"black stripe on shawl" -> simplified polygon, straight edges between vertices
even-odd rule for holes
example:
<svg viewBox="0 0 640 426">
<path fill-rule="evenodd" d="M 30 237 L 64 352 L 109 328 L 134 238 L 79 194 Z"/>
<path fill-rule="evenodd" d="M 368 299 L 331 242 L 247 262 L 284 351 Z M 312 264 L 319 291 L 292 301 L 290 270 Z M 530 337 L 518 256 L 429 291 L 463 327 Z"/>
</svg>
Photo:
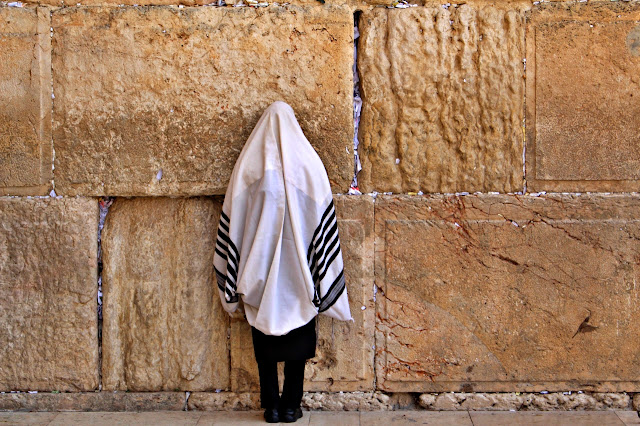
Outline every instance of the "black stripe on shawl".
<svg viewBox="0 0 640 426">
<path fill-rule="evenodd" d="M 233 252 L 229 251 L 229 253 L 234 255 L 234 259 L 239 259 L 239 253 L 235 245 L 230 238 L 230 237 L 223 233 L 219 227 L 218 233 L 218 237 L 223 241 L 228 244 L 228 246 L 232 251 Z"/>
<path fill-rule="evenodd" d="M 230 281 L 226 275 L 222 274 L 214 265 L 214 271 L 215 269 L 217 283 L 219 290 L 225 294 L 225 300 L 229 303 L 234 303 L 238 301 L 238 296 L 235 292 L 235 284 L 232 290 L 229 285 Z"/>
<path fill-rule="evenodd" d="M 314 280 L 319 282 L 323 279 L 327 272 L 331 264 L 340 252 L 340 248 L 339 239 L 336 237 L 332 242 L 329 247 L 327 251 L 327 255 L 332 254 L 319 265 L 318 264 L 317 269 L 313 274 Z M 319 271 L 324 268 L 323 272 Z"/>
<path fill-rule="evenodd" d="M 310 265 L 316 266 L 320 264 L 324 263 L 324 259 L 322 258 L 325 254 L 325 249 L 329 243 L 330 247 L 334 245 L 337 238 L 337 222 L 335 220 L 335 214 L 334 217 L 331 229 L 325 234 L 323 231 L 323 238 L 321 238 L 322 244 L 320 248 L 316 247 L 314 256 L 312 258 Z M 332 240 L 335 235 L 336 238 Z M 329 249 L 326 254 L 331 250 Z"/>
<path fill-rule="evenodd" d="M 225 290 L 225 284 L 227 277 L 223 274 L 214 266 L 214 269 L 216 274 L 217 284 L 219 289 L 224 292 Z"/>
<path fill-rule="evenodd" d="M 314 232 L 311 242 L 308 249 L 307 257 L 314 284 L 314 295 L 313 302 L 315 306 L 319 308 L 319 312 L 323 312 L 332 306 L 344 291 L 345 287 L 345 280 L 343 271 L 342 269 L 333 282 L 324 296 L 321 295 L 321 283 L 328 272 L 331 265 L 341 252 L 335 208 L 332 199 L 324 212 L 320 221 Z"/>
<path fill-rule="evenodd" d="M 322 216 L 319 224 L 315 230 L 311 240 L 310 245 L 308 249 L 308 262 L 310 262 L 311 258 L 311 254 L 313 250 L 314 245 L 314 241 L 315 241 L 317 236 L 323 228 L 323 224 L 325 219 L 327 216 L 332 210 L 334 206 L 333 204 L 333 200 L 332 199 Z"/>
<path fill-rule="evenodd" d="M 221 213 L 217 236 L 215 251 L 220 257 L 227 261 L 227 275 L 224 274 L 214 267 L 216 274 L 218 288 L 225 293 L 225 300 L 229 303 L 234 303 L 238 301 L 238 296 L 236 293 L 237 287 L 236 285 L 239 253 L 235 245 L 228 235 L 229 231 L 229 218 L 223 211 Z"/>
<path fill-rule="evenodd" d="M 345 278 L 342 270 L 336 279 L 335 279 L 326 295 L 321 299 L 319 304 L 317 305 L 319 312 L 323 312 L 327 310 L 332 307 L 344 291 L 345 287 Z"/>
</svg>

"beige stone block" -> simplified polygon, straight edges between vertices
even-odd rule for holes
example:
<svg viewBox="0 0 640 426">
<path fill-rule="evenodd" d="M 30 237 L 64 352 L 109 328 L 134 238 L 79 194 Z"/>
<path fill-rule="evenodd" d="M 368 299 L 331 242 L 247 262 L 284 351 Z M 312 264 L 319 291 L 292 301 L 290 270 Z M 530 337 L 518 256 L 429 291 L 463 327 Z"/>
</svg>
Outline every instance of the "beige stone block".
<svg viewBox="0 0 640 426">
<path fill-rule="evenodd" d="M 305 374 L 306 378 L 305 391 L 346 391 L 373 390 L 374 384 L 373 362 L 374 358 L 374 331 L 375 315 L 373 263 L 374 251 L 373 200 L 370 196 L 334 196 L 335 206 L 338 218 L 340 241 L 345 268 L 345 274 L 351 312 L 355 322 L 337 321 L 323 315 L 318 316 L 317 329 L 318 340 L 315 358 L 308 361 Z"/>
<path fill-rule="evenodd" d="M 359 151 L 363 167 L 358 179 L 363 191 L 408 192 L 442 192 L 483 191 L 515 192 L 523 190 L 523 172 L 524 44 L 524 4 L 508 4 L 504 7 L 467 4 L 445 8 L 439 5 L 401 10 L 376 8 L 362 13 L 358 57 L 363 103 L 359 134 Z"/>
<path fill-rule="evenodd" d="M 21 390 L 91 391 L 98 387 L 97 273 L 97 241 L 98 207 L 95 200 L 81 198 L 69 199 L 44 198 L 40 199 L 0 198 L 0 325 L 0 391 Z"/>
<path fill-rule="evenodd" d="M 389 395 L 379 392 L 367 392 L 358 391 L 354 392 L 305 392 L 302 399 L 302 406 L 307 409 L 312 410 L 335 411 L 373 411 L 394 410 L 394 405 L 392 399 Z"/>
<path fill-rule="evenodd" d="M 221 194 L 225 192 L 232 169 L 243 145 L 264 109 L 275 100 L 283 100 L 293 106 L 305 134 L 325 163 L 334 192 L 346 192 L 353 174 L 352 136 L 353 132 L 352 111 L 353 15 L 348 7 L 274 7 L 266 8 L 83 7 L 60 9 L 53 14 L 53 57 L 55 102 L 54 115 L 54 144 L 56 151 L 56 188 L 62 194 L 121 195 L 180 195 Z"/>
<path fill-rule="evenodd" d="M 163 198 L 117 199 L 108 212 L 102 236 L 103 262 L 103 349 L 102 372 L 103 389 L 143 391 L 178 390 L 196 391 L 229 387 L 228 319 L 219 302 L 213 267 L 215 240 L 220 203 L 208 198 L 175 199 Z"/>
<path fill-rule="evenodd" d="M 185 392 L 114 392 L 105 391 L 101 392 L 47 393 L 8 393 L 0 394 L 0 410 L 17 411 L 144 411 L 182 411 L 186 402 Z"/>
<path fill-rule="evenodd" d="M 509 426 L 515 424 L 524 424 L 533 426 L 542 425 L 554 425 L 569 424 L 585 426 L 621 426 L 625 424 L 618 418 L 614 412 L 574 412 L 570 413 L 556 412 L 508 412 L 504 413 L 494 412 L 477 412 L 471 411 L 469 414 L 474 425 L 483 426 Z"/>
<path fill-rule="evenodd" d="M 48 8 L 41 7 L 32 9 L 0 7 L 0 106 L 0 187 L 0 195 L 47 195 L 51 189 L 52 167 L 51 120 L 51 105 L 50 12 Z"/>
<path fill-rule="evenodd" d="M 305 373 L 305 391 L 342 391 L 373 390 L 373 375 L 375 306 L 373 298 L 373 199 L 369 196 L 334 196 L 338 219 L 339 233 L 345 268 L 345 273 L 351 311 L 355 322 L 337 321 L 323 315 L 318 316 L 316 325 L 318 342 L 315 357 L 307 362 Z M 245 320 L 234 320 L 232 324 L 231 339 L 232 390 L 236 392 L 259 392 L 259 380 L 252 342 L 251 330 Z M 280 371 L 280 381 L 282 386 L 282 371 Z"/>
<path fill-rule="evenodd" d="M 527 184 L 530 189 L 537 191 L 640 191 L 640 55 L 640 5 L 636 3 L 591 2 L 587 4 L 545 4 L 533 9 L 527 32 Z"/>
<path fill-rule="evenodd" d="M 478 392 L 468 393 L 447 392 L 439 394 L 422 394 L 419 398 L 419 403 L 424 409 L 437 411 L 444 410 L 460 410 L 531 411 L 580 410 L 627 410 L 631 408 L 631 396 L 625 393 L 593 393 L 571 392 L 527 393 L 518 392 L 504 393 L 482 393 Z"/>
<path fill-rule="evenodd" d="M 33 426 L 45 426 L 49 425 L 52 420 L 56 417 L 57 413 L 13 413 L 15 412 L 1 413 L 0 411 L 0 423 L 14 425 L 27 424 Z"/>
<path fill-rule="evenodd" d="M 495 195 L 491 196 L 378 197 L 376 204 L 376 283 L 381 287 L 377 293 L 376 358 L 377 385 L 380 389 L 390 391 L 507 391 L 578 390 L 604 392 L 635 391 L 640 388 L 640 359 L 635 342 L 640 338 L 638 281 L 640 252 L 640 223 L 637 218 L 640 196 L 575 196 L 561 195 L 541 197 Z"/>
<path fill-rule="evenodd" d="M 178 412 L 151 412 L 121 413 L 101 412 L 99 413 L 61 413 L 48 425 L 53 426 L 66 426 L 72 424 L 88 424 L 98 426 L 124 425 L 137 426 L 153 425 L 162 426 L 196 426 L 202 413 Z"/>
<path fill-rule="evenodd" d="M 398 425 L 429 424 L 457 426 L 473 426 L 468 413 L 456 412 L 436 412 L 414 411 L 406 410 L 408 411 L 372 412 L 362 412 L 360 418 L 360 423 L 373 426 Z"/>
<path fill-rule="evenodd" d="M 631 410 L 624 411 L 620 410 L 622 411 L 616 411 L 615 413 L 626 426 L 635 425 L 640 425 L 640 416 L 637 411 L 629 411 Z"/>
<path fill-rule="evenodd" d="M 191 410 L 206 411 L 211 411 L 222 410 L 229 411 L 260 410 L 260 394 L 255 392 L 249 393 L 219 392 L 194 392 L 189 396 L 187 408 L 190 412 Z"/>
</svg>

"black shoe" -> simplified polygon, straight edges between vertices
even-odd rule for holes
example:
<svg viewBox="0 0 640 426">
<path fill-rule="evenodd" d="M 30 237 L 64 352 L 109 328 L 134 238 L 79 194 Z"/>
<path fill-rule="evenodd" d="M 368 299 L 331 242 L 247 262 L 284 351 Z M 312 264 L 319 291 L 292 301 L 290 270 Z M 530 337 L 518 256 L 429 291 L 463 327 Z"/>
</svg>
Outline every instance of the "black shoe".
<svg viewBox="0 0 640 426">
<path fill-rule="evenodd" d="M 274 408 L 272 409 L 266 409 L 264 413 L 264 417 L 267 423 L 277 423 L 281 420 L 279 420 L 279 416 L 278 409 Z"/>
<path fill-rule="evenodd" d="M 282 412 L 280 417 L 280 421 L 284 423 L 292 423 L 298 421 L 296 420 L 302 417 L 302 411 L 300 407 L 294 409 L 290 408 L 285 408 Z"/>
</svg>

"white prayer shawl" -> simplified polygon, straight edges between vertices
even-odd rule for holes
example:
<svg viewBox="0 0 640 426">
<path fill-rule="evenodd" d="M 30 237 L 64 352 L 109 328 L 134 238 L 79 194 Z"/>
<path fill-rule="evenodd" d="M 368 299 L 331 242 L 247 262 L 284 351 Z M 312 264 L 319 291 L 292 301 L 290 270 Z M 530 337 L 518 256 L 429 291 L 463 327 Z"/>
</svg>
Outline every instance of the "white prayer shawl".
<svg viewBox="0 0 640 426">
<path fill-rule="evenodd" d="M 234 167 L 224 201 L 218 231 L 214 261 L 220 297 L 225 311 L 235 312 L 241 299 L 248 323 L 267 335 L 282 335 L 307 323 L 319 313 L 341 320 L 352 320 L 348 302 L 336 217 L 329 180 L 321 160 L 304 135 L 290 106 L 282 102 L 275 102 L 264 112 L 245 145 Z"/>
</svg>

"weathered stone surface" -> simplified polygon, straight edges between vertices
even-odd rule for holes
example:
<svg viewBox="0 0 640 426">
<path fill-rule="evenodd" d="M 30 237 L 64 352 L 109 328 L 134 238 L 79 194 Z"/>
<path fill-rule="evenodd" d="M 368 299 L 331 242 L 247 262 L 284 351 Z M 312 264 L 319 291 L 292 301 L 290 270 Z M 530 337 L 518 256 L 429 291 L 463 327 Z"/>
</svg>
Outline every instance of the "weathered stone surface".
<svg viewBox="0 0 640 426">
<path fill-rule="evenodd" d="M 207 198 L 173 199 L 163 198 L 116 199 L 108 213 L 102 236 L 103 262 L 103 353 L 102 370 L 103 390 L 157 391 L 162 390 L 207 390 L 229 387 L 228 319 L 219 302 L 213 269 L 213 258 L 220 203 Z"/>
<path fill-rule="evenodd" d="M 343 411 L 370 411 L 389 410 L 393 409 L 393 404 L 389 395 L 377 392 L 353 392 L 337 393 L 316 392 L 312 393 L 306 393 L 303 395 L 302 406 L 310 410 Z"/>
<path fill-rule="evenodd" d="M 218 0 L 114 0 L 85 0 L 80 3 L 84 6 L 108 6 L 112 5 L 141 6 L 176 6 L 180 5 L 187 6 L 201 6 L 205 5 L 218 6 Z M 390 5 L 394 2 L 391 0 L 325 0 L 325 5 L 347 5 L 354 8 L 366 7 L 372 5 Z M 64 6 L 69 6 L 69 4 L 65 4 L 64 0 L 25 0 L 24 4 L 48 5 L 61 7 Z M 289 4 L 322 7 L 318 0 L 293 0 L 286 3 Z M 248 2 L 237 0 L 225 0 L 225 5 L 229 7 L 235 5 L 242 5 L 247 6 Z M 414 4 L 422 4 L 422 1 L 415 1 Z M 274 1 L 269 4 L 276 6 Z"/>
<path fill-rule="evenodd" d="M 236 158 L 262 112 L 272 101 L 283 100 L 293 107 L 304 131 L 324 162 L 335 192 L 346 192 L 353 174 L 352 133 L 352 107 L 353 17 L 348 7 L 288 7 L 248 8 L 172 8 L 168 7 L 68 8 L 53 12 L 53 57 L 55 102 L 54 115 L 54 144 L 56 152 L 56 187 L 62 194 L 121 195 L 171 195 L 224 193 Z"/>
<path fill-rule="evenodd" d="M 619 418 L 626 426 L 635 425 L 640 425 L 640 416 L 637 411 L 629 410 L 619 410 L 615 412 L 615 413 Z"/>
<path fill-rule="evenodd" d="M 369 196 L 334 196 L 335 206 L 338 218 L 340 240 L 345 268 L 345 274 L 351 312 L 355 322 L 337 321 L 323 315 L 318 316 L 317 328 L 318 340 L 315 358 L 308 361 L 305 374 L 307 383 L 305 389 L 311 391 L 344 391 L 373 390 L 374 382 L 374 338 L 375 306 L 373 290 L 374 286 L 374 246 L 373 199 Z"/>
<path fill-rule="evenodd" d="M 46 426 L 50 424 L 53 419 L 57 416 L 57 413 L 40 413 L 36 412 L 32 413 L 24 413 L 6 412 L 4 413 L 0 413 L 0 423 L 13 425 L 26 424 L 33 426 Z"/>
<path fill-rule="evenodd" d="M 49 8 L 28 9 L 0 7 L 0 106 L 0 187 L 0 195 L 46 195 L 50 190 L 50 181 L 52 172 L 51 117 L 51 102 L 50 15 Z"/>
<path fill-rule="evenodd" d="M 87 424 L 98 425 L 163 425 L 190 426 L 198 424 L 202 413 L 176 412 L 138 412 L 116 413 L 105 412 L 95 413 L 74 412 L 70 413 L 59 413 L 53 421 L 46 426 L 62 426 Z"/>
<path fill-rule="evenodd" d="M 341 411 L 368 411 L 393 409 L 394 406 L 390 396 L 377 392 L 359 392 L 304 392 L 302 402 L 302 408 L 310 410 Z M 258 392 L 241 393 L 229 392 L 195 392 L 190 395 L 188 401 L 188 410 L 212 411 L 217 410 L 253 410 L 260 409 L 260 397 Z"/>
<path fill-rule="evenodd" d="M 591 2 L 587 4 L 547 4 L 534 8 L 527 32 L 527 186 L 533 190 L 564 191 L 640 191 L 640 60 L 640 3 Z"/>
<path fill-rule="evenodd" d="M 305 391 L 340 391 L 373 390 L 373 375 L 375 307 L 373 297 L 373 255 L 374 245 L 373 222 L 373 199 L 369 196 L 334 196 L 345 268 L 346 280 L 351 310 L 355 323 L 339 321 L 320 315 L 317 321 L 318 342 L 315 357 L 307 362 L 305 374 Z M 254 355 L 250 328 L 245 321 L 240 320 L 232 322 L 231 342 L 232 390 L 236 392 L 259 392 L 259 378 Z"/>
<path fill-rule="evenodd" d="M 496 410 L 500 411 L 515 410 L 530 410 L 541 411 L 564 410 L 631 410 L 631 398 L 628 394 L 620 393 L 594 393 L 558 392 L 545 394 L 533 393 L 456 393 L 452 392 L 439 394 L 421 394 L 418 401 L 422 407 L 429 410 Z"/>
<path fill-rule="evenodd" d="M 632 403 L 633 405 L 633 409 L 637 411 L 640 411 L 640 393 L 634 395 Z"/>
<path fill-rule="evenodd" d="M 97 203 L 90 199 L 60 199 L 50 198 L 36 199 L 0 198 L 0 325 L 0 391 L 19 390 L 35 390 L 88 391 L 98 387 L 97 272 L 97 234 L 98 212 Z"/>
<path fill-rule="evenodd" d="M 186 397 L 184 392 L 108 392 L 51 393 L 40 393 L 36 394 L 22 393 L 10 393 L 0 394 L 0 410 L 15 411 L 150 411 L 179 411 L 184 409 Z"/>
<path fill-rule="evenodd" d="M 358 179 L 362 190 L 402 192 L 413 191 L 435 192 L 488 191 L 514 192 L 523 190 L 522 155 L 523 151 L 524 53 L 524 15 L 520 5 L 513 5 L 504 9 L 488 6 L 466 4 L 444 8 L 439 5 L 402 10 L 376 9 L 364 12 L 360 20 L 361 37 L 358 56 L 363 102 L 359 136 L 359 151 L 363 166 Z"/>
<path fill-rule="evenodd" d="M 255 410 L 260 409 L 260 397 L 259 393 L 216 392 L 215 393 L 203 392 L 195 392 L 190 395 L 188 400 L 187 407 L 188 410 L 210 411 L 217 410 Z"/>
<path fill-rule="evenodd" d="M 391 391 L 537 391 L 546 390 L 637 391 L 640 387 L 640 354 L 635 343 L 640 337 L 637 278 L 640 268 L 640 224 L 637 219 L 640 198 L 636 196 L 571 196 L 527 197 L 498 195 L 457 197 L 379 197 L 376 203 L 376 282 L 380 287 L 377 296 L 377 329 L 376 333 L 378 388 Z"/>
<path fill-rule="evenodd" d="M 525 424 L 529 425 L 542 424 L 566 424 L 586 426 L 620 426 L 625 425 L 615 412 L 606 411 L 602 412 L 548 412 L 544 413 L 534 412 L 505 412 L 501 413 L 497 412 L 484 412 L 470 411 L 468 414 L 474 426 L 509 426 L 515 424 Z"/>
</svg>

